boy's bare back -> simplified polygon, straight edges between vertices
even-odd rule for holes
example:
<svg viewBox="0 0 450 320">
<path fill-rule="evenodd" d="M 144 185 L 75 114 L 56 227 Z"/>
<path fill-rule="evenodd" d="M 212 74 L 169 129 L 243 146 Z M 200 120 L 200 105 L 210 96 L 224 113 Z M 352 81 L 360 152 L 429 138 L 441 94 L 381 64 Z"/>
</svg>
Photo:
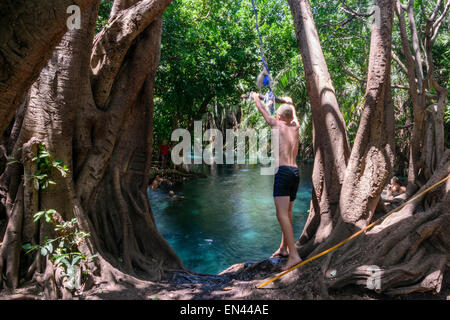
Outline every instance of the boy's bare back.
<svg viewBox="0 0 450 320">
<path fill-rule="evenodd" d="M 296 124 L 287 125 L 285 121 L 281 120 L 276 120 L 276 124 L 271 129 L 278 129 L 279 133 L 279 161 L 278 166 L 290 166 L 297 167 L 296 159 L 298 152 L 298 141 L 299 139 L 298 134 L 299 126 Z"/>
<path fill-rule="evenodd" d="M 278 111 L 282 110 L 291 109 L 291 117 L 289 118 L 284 117 L 277 112 L 277 118 L 272 117 L 262 105 L 258 94 L 252 93 L 251 95 L 255 102 L 257 107 L 268 124 L 274 129 L 278 129 L 279 133 L 279 147 L 278 166 L 288 166 L 297 167 L 296 159 L 298 152 L 298 136 L 299 124 L 295 109 L 291 104 L 283 104 Z M 283 98 L 286 100 L 292 102 L 291 98 Z"/>
</svg>

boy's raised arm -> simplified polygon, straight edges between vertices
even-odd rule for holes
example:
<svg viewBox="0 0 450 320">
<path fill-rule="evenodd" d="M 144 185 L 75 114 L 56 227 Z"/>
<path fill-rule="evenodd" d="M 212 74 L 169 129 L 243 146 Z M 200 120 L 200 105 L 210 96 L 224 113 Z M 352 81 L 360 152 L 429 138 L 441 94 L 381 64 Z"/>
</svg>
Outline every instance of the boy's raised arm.
<svg viewBox="0 0 450 320">
<path fill-rule="evenodd" d="M 256 106 L 260 112 L 263 116 L 267 123 L 272 127 L 276 125 L 276 119 L 269 114 L 266 110 L 261 104 L 259 94 L 253 92 L 250 94 L 256 105 Z"/>
<path fill-rule="evenodd" d="M 296 107 L 292 106 L 293 115 L 293 119 L 292 123 L 297 127 L 301 126 L 300 125 L 297 117 L 297 113 L 295 108 Z"/>
</svg>

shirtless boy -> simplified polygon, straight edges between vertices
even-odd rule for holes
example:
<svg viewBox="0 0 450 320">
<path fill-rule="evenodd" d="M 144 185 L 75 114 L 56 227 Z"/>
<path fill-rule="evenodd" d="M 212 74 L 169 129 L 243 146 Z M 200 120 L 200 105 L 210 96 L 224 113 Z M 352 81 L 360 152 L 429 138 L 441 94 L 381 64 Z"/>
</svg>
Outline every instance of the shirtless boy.
<svg viewBox="0 0 450 320">
<path fill-rule="evenodd" d="M 286 270 L 296 265 L 302 261 L 299 255 L 295 245 L 292 223 L 292 211 L 298 188 L 299 180 L 299 174 L 296 159 L 298 151 L 298 136 L 299 124 L 291 98 L 284 98 L 284 100 L 289 102 L 282 105 L 277 111 L 276 118 L 272 117 L 262 105 L 258 94 L 252 92 L 251 96 L 261 114 L 272 129 L 278 129 L 279 135 L 279 141 L 278 170 L 275 176 L 274 185 L 274 191 L 273 195 L 276 208 L 276 214 L 282 230 L 282 240 L 279 248 L 271 257 L 280 256 L 289 257 L 287 262 L 283 269 Z"/>
</svg>

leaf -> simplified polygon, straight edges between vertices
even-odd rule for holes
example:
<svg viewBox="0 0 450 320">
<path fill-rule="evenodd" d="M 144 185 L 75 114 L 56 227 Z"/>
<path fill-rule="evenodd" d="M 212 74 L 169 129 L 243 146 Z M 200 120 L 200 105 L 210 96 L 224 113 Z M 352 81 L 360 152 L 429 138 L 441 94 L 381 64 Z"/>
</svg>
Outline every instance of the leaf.
<svg viewBox="0 0 450 320">
<path fill-rule="evenodd" d="M 41 211 L 37 213 L 33 216 L 34 218 L 33 222 L 37 222 L 45 213 L 45 211 Z"/>
<path fill-rule="evenodd" d="M 27 244 L 23 244 L 22 247 L 24 250 L 28 250 L 33 247 L 30 243 L 25 243 Z"/>
<path fill-rule="evenodd" d="M 94 262 L 94 259 L 98 257 L 98 254 L 95 254 L 91 256 L 89 261 L 87 262 L 90 263 Z"/>
<path fill-rule="evenodd" d="M 42 256 L 46 256 L 48 253 L 46 248 L 44 247 L 42 247 L 40 252 Z"/>
<path fill-rule="evenodd" d="M 65 168 L 62 168 L 58 166 L 57 168 L 60 172 L 62 176 L 62 177 L 66 177 L 69 170 Z"/>
<path fill-rule="evenodd" d="M 72 261 L 72 266 L 76 264 L 82 257 L 80 256 L 76 256 Z"/>
<path fill-rule="evenodd" d="M 42 159 L 43 158 L 47 158 L 51 155 L 46 151 L 42 151 L 39 156 L 38 158 Z"/>
<path fill-rule="evenodd" d="M 38 247 L 39 249 L 39 245 L 32 245 L 29 243 L 22 245 L 22 248 L 27 251 L 24 253 L 27 254 L 37 249 Z"/>
<path fill-rule="evenodd" d="M 60 258 L 60 262 L 64 264 L 66 267 L 67 268 L 71 266 L 70 262 L 66 259 L 66 257 L 65 257 L 61 259 Z"/>
<path fill-rule="evenodd" d="M 50 210 L 45 211 L 45 214 L 46 222 L 50 223 L 51 221 L 52 215 L 56 213 L 56 210 L 52 209 L 48 209 Z"/>
<path fill-rule="evenodd" d="M 45 219 L 47 223 L 50 223 L 51 221 L 51 215 L 46 212 L 45 215 Z"/>
<path fill-rule="evenodd" d="M 33 180 L 33 185 L 36 190 L 39 190 L 39 182 L 35 177 Z"/>
<path fill-rule="evenodd" d="M 67 254 L 63 254 L 59 256 L 55 259 L 54 263 L 55 265 L 61 262 L 61 260 L 67 257 L 69 255 Z"/>
<path fill-rule="evenodd" d="M 47 247 L 47 251 L 50 253 L 53 252 L 53 247 L 52 243 L 48 243 L 46 247 Z"/>
<path fill-rule="evenodd" d="M 74 275 L 76 270 L 75 269 L 73 265 L 68 265 L 67 270 L 67 271 L 66 275 L 70 277 Z"/>
</svg>

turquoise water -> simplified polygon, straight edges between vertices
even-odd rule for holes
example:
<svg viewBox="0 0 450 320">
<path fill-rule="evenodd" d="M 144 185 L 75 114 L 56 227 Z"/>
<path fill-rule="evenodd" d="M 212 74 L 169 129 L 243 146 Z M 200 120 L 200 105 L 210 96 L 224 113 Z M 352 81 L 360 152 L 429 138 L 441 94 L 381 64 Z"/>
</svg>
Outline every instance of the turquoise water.
<svg viewBox="0 0 450 320">
<path fill-rule="evenodd" d="M 179 187 L 173 189 L 176 194 L 185 198 L 168 199 L 168 189 L 161 188 L 155 191 L 149 189 L 148 193 L 158 229 L 163 236 L 177 253 L 187 268 L 198 273 L 216 274 L 236 263 L 257 261 L 269 257 L 279 246 L 281 238 L 281 230 L 276 217 L 272 194 L 273 190 L 273 176 L 260 176 L 260 168 L 256 166 L 232 165 L 223 165 L 214 167 L 204 166 L 203 170 L 207 171 L 208 177 L 191 180 Z M 293 212 L 293 222 L 295 239 L 299 237 L 307 218 L 312 188 L 311 179 L 312 165 L 302 165 L 300 169 L 300 184 Z"/>
</svg>

